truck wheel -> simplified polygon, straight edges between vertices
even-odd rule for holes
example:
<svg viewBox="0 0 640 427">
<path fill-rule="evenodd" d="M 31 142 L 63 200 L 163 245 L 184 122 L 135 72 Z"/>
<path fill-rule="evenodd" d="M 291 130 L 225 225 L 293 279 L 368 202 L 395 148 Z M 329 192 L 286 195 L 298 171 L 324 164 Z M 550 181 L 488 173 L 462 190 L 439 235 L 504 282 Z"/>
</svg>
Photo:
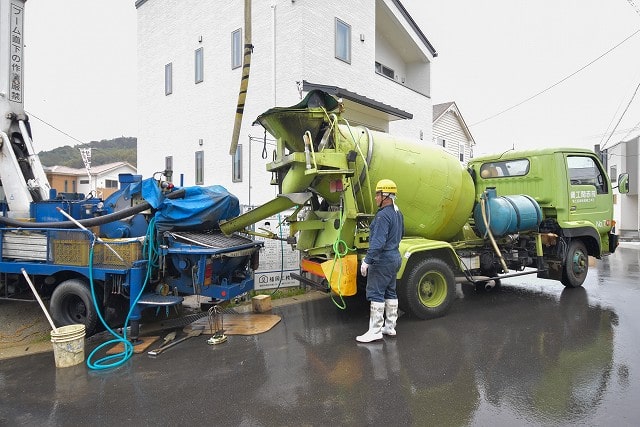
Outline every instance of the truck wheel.
<svg viewBox="0 0 640 427">
<path fill-rule="evenodd" d="M 399 289 L 399 300 L 405 304 L 404 310 L 421 319 L 429 319 L 443 316 L 449 309 L 454 299 L 455 293 L 455 279 L 451 268 L 443 261 L 439 259 L 427 258 L 414 265 L 408 273 L 407 278 Z"/>
<path fill-rule="evenodd" d="M 50 301 L 50 307 L 51 315 L 57 326 L 62 326 L 74 324 L 84 324 L 87 336 L 92 335 L 96 330 L 98 322 L 98 316 L 96 310 L 92 301 L 91 292 L 85 281 L 78 279 L 69 279 L 56 286 L 52 294 Z"/>
<path fill-rule="evenodd" d="M 572 240 L 569 245 L 563 267 L 563 271 L 561 283 L 567 287 L 575 288 L 581 286 L 585 280 L 588 272 L 588 255 L 585 244 L 580 240 Z"/>
</svg>

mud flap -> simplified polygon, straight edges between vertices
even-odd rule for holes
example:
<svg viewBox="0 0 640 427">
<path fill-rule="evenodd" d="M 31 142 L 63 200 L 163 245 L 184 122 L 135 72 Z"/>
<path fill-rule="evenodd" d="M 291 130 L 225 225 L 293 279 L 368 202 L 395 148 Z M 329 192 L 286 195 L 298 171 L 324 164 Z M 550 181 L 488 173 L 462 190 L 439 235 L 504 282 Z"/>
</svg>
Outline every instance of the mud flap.
<svg viewBox="0 0 640 427">
<path fill-rule="evenodd" d="M 611 233 L 608 234 L 609 240 L 609 251 L 612 255 L 614 253 L 619 244 L 619 236 L 615 234 Z"/>
</svg>

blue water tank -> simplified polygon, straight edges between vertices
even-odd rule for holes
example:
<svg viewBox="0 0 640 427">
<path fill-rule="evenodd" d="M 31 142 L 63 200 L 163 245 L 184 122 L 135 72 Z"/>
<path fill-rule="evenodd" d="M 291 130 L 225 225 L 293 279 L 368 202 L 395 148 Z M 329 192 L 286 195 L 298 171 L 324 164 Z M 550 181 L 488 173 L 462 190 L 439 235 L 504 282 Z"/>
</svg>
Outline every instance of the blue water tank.
<svg viewBox="0 0 640 427">
<path fill-rule="evenodd" d="M 483 195 L 486 216 L 489 227 L 494 237 L 498 237 L 510 234 L 527 231 L 536 230 L 542 219 L 542 212 L 538 203 L 531 196 L 523 195 L 497 196 L 496 188 L 487 188 Z M 479 232 L 484 236 L 487 232 L 487 228 L 485 225 L 482 214 L 482 203 L 478 203 L 474 210 L 474 216 L 475 224 Z"/>
</svg>

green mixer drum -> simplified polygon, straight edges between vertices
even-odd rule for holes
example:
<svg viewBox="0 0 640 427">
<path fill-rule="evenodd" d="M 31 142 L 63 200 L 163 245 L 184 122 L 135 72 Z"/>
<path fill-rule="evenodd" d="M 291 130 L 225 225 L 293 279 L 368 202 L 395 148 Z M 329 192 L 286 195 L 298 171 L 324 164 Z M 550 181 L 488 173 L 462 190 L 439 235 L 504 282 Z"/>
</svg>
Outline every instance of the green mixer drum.
<svg viewBox="0 0 640 427">
<path fill-rule="evenodd" d="M 425 143 L 398 138 L 389 134 L 371 131 L 373 151 L 369 167 L 369 181 L 362 184 L 362 191 L 370 191 L 374 195 L 377 181 L 384 178 L 391 179 L 397 184 L 398 192 L 396 201 L 405 218 L 405 236 L 419 236 L 436 240 L 450 240 L 459 232 L 467 221 L 473 208 L 475 191 L 472 179 L 456 158 L 439 147 Z M 369 144 L 367 138 L 360 138 L 360 146 L 362 153 L 367 153 Z M 355 175 L 360 176 L 360 171 Z M 363 205 L 362 210 L 367 210 Z"/>
</svg>

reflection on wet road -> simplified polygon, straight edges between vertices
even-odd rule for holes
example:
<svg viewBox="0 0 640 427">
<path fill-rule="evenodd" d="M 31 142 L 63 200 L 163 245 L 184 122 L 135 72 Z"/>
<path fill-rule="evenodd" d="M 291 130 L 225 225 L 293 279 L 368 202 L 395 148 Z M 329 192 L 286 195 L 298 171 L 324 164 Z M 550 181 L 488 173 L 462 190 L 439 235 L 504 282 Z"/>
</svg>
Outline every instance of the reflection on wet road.
<svg viewBox="0 0 640 427">
<path fill-rule="evenodd" d="M 28 424 L 65 425 L 90 423 L 96 425 L 168 424 L 257 425 L 365 425 L 385 423 L 401 425 L 635 425 L 640 414 L 637 404 L 640 399 L 640 345 L 640 248 L 621 247 L 613 256 L 597 262 L 582 289 L 566 289 L 558 283 L 524 276 L 505 281 L 502 287 L 483 294 L 463 285 L 451 313 L 442 319 L 423 321 L 400 317 L 397 338 L 374 344 L 357 344 L 354 339 L 367 326 L 367 305 L 348 300 L 349 310 L 343 312 L 324 299 L 278 308 L 282 321 L 269 332 L 254 336 L 231 336 L 226 344 L 208 347 L 205 337 L 195 337 L 154 360 L 139 354 L 121 368 L 95 373 L 82 366 L 55 370 L 51 353 L 3 361 L 0 371 L 0 425 Z"/>
</svg>

